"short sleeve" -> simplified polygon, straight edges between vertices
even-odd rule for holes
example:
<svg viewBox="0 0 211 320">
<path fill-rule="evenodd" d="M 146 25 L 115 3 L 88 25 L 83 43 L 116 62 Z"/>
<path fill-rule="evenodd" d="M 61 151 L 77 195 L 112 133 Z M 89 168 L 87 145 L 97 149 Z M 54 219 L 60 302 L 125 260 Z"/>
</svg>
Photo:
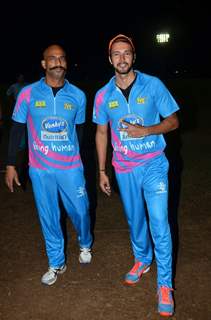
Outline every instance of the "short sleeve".
<svg viewBox="0 0 211 320">
<path fill-rule="evenodd" d="M 109 119 L 108 120 L 108 115 L 106 111 L 106 100 L 105 95 L 106 91 L 105 90 L 101 90 L 103 91 L 98 92 L 95 96 L 94 102 L 93 113 L 92 121 L 97 124 L 104 125 L 108 123 Z"/>
<path fill-rule="evenodd" d="M 79 101 L 78 108 L 75 120 L 75 124 L 81 124 L 85 122 L 86 114 L 86 107 L 87 101 L 86 96 L 84 92 L 81 92 L 81 97 L 80 95 Z"/>
<path fill-rule="evenodd" d="M 23 89 L 19 94 L 17 98 L 17 99 L 12 116 L 12 119 L 17 122 L 24 123 L 26 123 L 27 119 L 29 104 L 30 100 L 31 88 L 26 88 L 28 89 Z"/>
<path fill-rule="evenodd" d="M 161 80 L 157 79 L 156 80 L 154 84 L 154 97 L 156 106 L 160 114 L 164 119 L 180 109 L 177 103 L 173 97 L 170 92 Z"/>
</svg>

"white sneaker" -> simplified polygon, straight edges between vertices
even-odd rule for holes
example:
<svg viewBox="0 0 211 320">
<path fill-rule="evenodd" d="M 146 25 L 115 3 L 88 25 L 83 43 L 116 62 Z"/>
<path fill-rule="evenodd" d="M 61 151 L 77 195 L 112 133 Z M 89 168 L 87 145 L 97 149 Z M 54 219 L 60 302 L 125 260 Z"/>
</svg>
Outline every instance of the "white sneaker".
<svg viewBox="0 0 211 320">
<path fill-rule="evenodd" d="M 80 248 L 79 261 L 81 263 L 85 263 L 83 264 L 90 263 L 92 258 L 91 249 L 89 248 Z"/>
<path fill-rule="evenodd" d="M 59 274 L 63 274 L 66 271 L 67 267 L 68 266 L 64 265 L 63 266 L 59 268 L 55 268 L 49 267 L 48 271 L 42 276 L 41 281 L 43 284 L 47 285 L 51 285 L 55 283 L 57 279 L 57 275 Z"/>
</svg>

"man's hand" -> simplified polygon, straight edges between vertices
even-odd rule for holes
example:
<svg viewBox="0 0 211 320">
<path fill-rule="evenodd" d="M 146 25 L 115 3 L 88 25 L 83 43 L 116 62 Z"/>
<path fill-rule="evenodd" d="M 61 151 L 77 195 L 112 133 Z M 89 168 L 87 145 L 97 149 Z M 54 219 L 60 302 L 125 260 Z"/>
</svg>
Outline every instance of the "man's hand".
<svg viewBox="0 0 211 320">
<path fill-rule="evenodd" d="M 140 138 L 146 135 L 147 135 L 147 128 L 138 124 L 133 124 L 129 123 L 126 121 L 122 120 L 122 123 L 128 127 L 126 128 L 121 128 L 118 130 L 122 131 L 127 132 L 128 136 L 131 137 L 136 138 Z"/>
<path fill-rule="evenodd" d="M 101 190 L 109 196 L 111 195 L 111 189 L 108 176 L 106 175 L 104 171 L 102 171 L 101 173 L 100 171 L 99 182 L 99 183 Z"/>
<path fill-rule="evenodd" d="M 14 191 L 13 186 L 13 181 L 15 181 L 16 185 L 20 186 L 21 185 L 19 180 L 17 172 L 14 166 L 9 165 L 6 167 L 5 182 L 10 191 L 12 192 Z"/>
</svg>

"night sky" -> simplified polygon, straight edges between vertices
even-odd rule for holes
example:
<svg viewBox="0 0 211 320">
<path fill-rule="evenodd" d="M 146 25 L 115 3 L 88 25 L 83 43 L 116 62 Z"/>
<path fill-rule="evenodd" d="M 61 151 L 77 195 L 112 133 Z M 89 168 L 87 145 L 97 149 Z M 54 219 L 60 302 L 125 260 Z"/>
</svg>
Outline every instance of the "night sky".
<svg viewBox="0 0 211 320">
<path fill-rule="evenodd" d="M 0 51 L 1 61 L 1 67 L 0 80 L 2 84 L 13 81 L 17 73 L 21 72 L 25 74 L 29 81 L 37 80 L 42 74 L 40 63 L 43 49 L 50 44 L 55 43 L 63 45 L 67 52 L 69 60 L 69 76 L 73 79 L 107 79 L 113 71 L 109 65 L 107 57 L 107 46 L 109 39 L 119 33 L 124 33 L 133 38 L 136 47 L 137 55 L 136 68 L 142 71 L 153 74 L 161 75 L 165 72 L 169 76 L 173 76 L 177 70 L 181 75 L 200 76 L 211 76 L 210 28 L 208 8 L 201 2 L 194 4 L 190 1 L 150 1 L 144 4 L 140 1 L 126 1 L 126 3 L 114 1 L 102 1 L 96 6 L 90 2 L 77 2 L 73 5 L 70 1 L 68 7 L 66 2 L 61 0 L 56 3 L 36 2 L 23 2 L 13 3 L 9 2 L 1 13 L 0 25 L 1 35 L 1 47 Z M 155 41 L 155 34 L 164 31 L 170 33 L 170 42 L 165 46 L 158 46 Z"/>
</svg>

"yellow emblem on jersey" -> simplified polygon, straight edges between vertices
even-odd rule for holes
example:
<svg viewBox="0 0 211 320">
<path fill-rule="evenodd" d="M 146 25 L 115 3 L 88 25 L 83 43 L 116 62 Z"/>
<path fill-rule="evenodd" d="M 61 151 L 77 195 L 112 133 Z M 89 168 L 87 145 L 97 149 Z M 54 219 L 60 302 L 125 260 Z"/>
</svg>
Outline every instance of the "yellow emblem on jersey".
<svg viewBox="0 0 211 320">
<path fill-rule="evenodd" d="M 35 107 L 39 108 L 43 108 L 46 107 L 46 102 L 43 100 L 40 101 L 40 100 L 36 101 L 35 102 Z"/>
<path fill-rule="evenodd" d="M 137 97 L 136 102 L 137 100 L 137 104 L 145 104 L 146 100 L 146 98 L 144 97 Z"/>
<path fill-rule="evenodd" d="M 109 104 L 109 108 L 111 109 L 119 107 L 119 104 L 117 100 L 113 101 L 110 101 Z"/>
<path fill-rule="evenodd" d="M 74 108 L 72 104 L 68 103 L 64 103 L 64 109 L 67 110 L 72 110 Z"/>
</svg>

